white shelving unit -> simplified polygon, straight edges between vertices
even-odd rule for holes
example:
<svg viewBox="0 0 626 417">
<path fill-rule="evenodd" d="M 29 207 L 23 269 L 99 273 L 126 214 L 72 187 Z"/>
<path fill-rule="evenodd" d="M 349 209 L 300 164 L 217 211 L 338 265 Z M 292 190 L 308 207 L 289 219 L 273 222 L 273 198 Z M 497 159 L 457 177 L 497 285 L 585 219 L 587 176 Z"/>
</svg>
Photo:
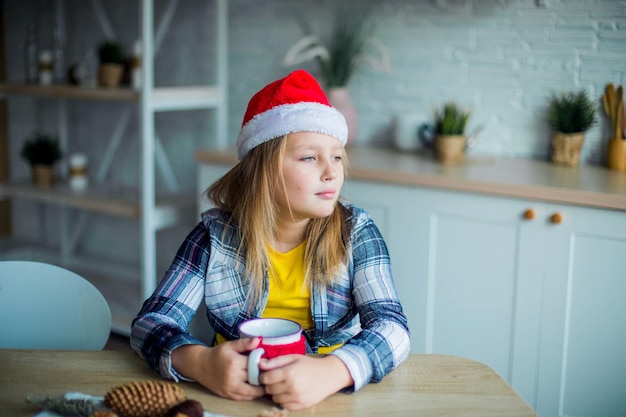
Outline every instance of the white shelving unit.
<svg viewBox="0 0 626 417">
<path fill-rule="evenodd" d="M 204 109 L 215 110 L 215 140 L 212 146 L 225 147 L 227 143 L 227 0 L 206 0 L 215 2 L 216 81 L 214 85 L 199 85 L 179 87 L 155 88 L 153 59 L 180 0 L 170 0 L 155 33 L 153 0 L 137 0 L 141 9 L 141 26 L 139 36 L 142 43 L 142 87 L 139 91 L 128 88 L 108 89 L 57 85 L 45 86 L 18 84 L 0 84 L 0 94 L 8 97 L 16 95 L 58 99 L 59 118 L 62 146 L 66 147 L 71 140 L 67 135 L 66 101 L 75 99 L 86 100 L 102 100 L 135 103 L 119 120 L 102 161 L 88 190 L 84 192 L 75 192 L 64 183 L 45 190 L 34 187 L 29 181 L 0 183 L 0 198 L 22 199 L 63 208 L 60 223 L 59 250 L 54 253 L 27 242 L 0 243 L 3 255 L 13 253 L 25 258 L 37 251 L 55 259 L 59 263 L 81 271 L 102 291 L 112 307 L 114 332 L 128 334 L 130 322 L 144 299 L 152 293 L 157 283 L 156 260 L 156 231 L 176 224 L 183 219 L 196 218 L 196 195 L 181 195 L 155 129 L 155 114 L 159 112 Z M 76 243 L 85 227 L 84 212 L 91 212 L 134 219 L 140 222 L 141 243 L 139 268 L 126 268 L 105 260 L 84 259 L 74 253 Z M 140 122 L 140 183 L 135 190 L 105 185 L 114 155 L 120 144 L 132 110 L 138 110 Z M 91 0 L 105 34 L 112 34 L 105 10 L 99 0 Z M 164 195 L 156 193 L 155 172 L 158 168 L 163 176 L 169 192 Z M 105 276 L 112 271 L 128 279 L 118 280 Z M 69 219 L 69 209 L 78 210 L 79 215 Z M 61 0 L 56 7 L 64 7 Z"/>
</svg>

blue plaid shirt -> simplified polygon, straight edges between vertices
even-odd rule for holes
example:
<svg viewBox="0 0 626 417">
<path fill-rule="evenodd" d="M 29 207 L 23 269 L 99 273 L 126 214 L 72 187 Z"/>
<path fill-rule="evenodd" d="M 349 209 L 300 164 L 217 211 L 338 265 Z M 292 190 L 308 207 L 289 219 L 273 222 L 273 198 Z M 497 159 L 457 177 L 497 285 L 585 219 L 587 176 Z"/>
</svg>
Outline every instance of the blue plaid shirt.
<svg viewBox="0 0 626 417">
<path fill-rule="evenodd" d="M 262 296 L 252 305 L 251 297 L 247 297 L 248 286 L 241 283 L 245 271 L 245 259 L 243 253 L 238 253 L 239 241 L 237 226 L 234 222 L 228 223 L 228 215 L 219 209 L 212 209 L 202 213 L 202 220 L 185 239 L 167 272 L 153 295 L 146 301 L 132 325 L 131 345 L 161 376 L 175 380 L 184 379 L 171 365 L 171 352 L 182 345 L 203 343 L 189 333 L 189 325 L 203 299 L 207 307 L 207 320 L 214 330 L 230 340 L 238 338 L 237 329 L 242 321 L 255 317 L 260 317 L 265 307 L 268 285 L 264 285 Z M 313 285 L 311 289 L 311 307 L 315 328 L 305 330 L 309 352 L 317 352 L 317 346 L 345 345 L 330 353 L 342 359 L 354 380 L 353 390 L 357 390 L 369 382 L 377 382 L 406 359 L 410 348 L 409 330 L 392 276 L 391 265 L 386 245 L 373 221 L 365 211 L 350 204 L 341 202 L 352 214 L 348 264 L 344 266 L 339 280 L 331 286 Z"/>
</svg>

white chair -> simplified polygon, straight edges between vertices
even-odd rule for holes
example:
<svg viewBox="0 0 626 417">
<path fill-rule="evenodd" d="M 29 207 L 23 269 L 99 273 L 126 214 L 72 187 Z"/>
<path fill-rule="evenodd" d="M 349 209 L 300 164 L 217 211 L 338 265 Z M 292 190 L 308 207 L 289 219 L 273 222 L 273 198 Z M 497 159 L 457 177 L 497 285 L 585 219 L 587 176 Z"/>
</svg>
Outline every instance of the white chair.
<svg viewBox="0 0 626 417">
<path fill-rule="evenodd" d="M 0 261 L 0 348 L 23 349 L 88 350 L 101 350 L 105 345 L 111 332 L 111 313 L 108 303 L 98 289 L 80 275 L 60 267 L 45 263 L 26 261 Z"/>
</svg>

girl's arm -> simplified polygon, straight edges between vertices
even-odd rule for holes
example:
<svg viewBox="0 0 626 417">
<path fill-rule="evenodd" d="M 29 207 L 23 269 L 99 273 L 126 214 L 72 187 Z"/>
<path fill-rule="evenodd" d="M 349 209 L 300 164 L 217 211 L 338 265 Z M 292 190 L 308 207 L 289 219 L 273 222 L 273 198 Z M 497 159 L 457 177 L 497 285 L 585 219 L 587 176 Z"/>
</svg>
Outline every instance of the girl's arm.
<svg viewBox="0 0 626 417">
<path fill-rule="evenodd" d="M 210 237 L 203 225 L 199 224 L 186 238 L 179 249 L 170 267 L 154 293 L 144 304 L 139 314 L 133 322 L 131 332 L 131 345 L 161 376 L 176 380 L 180 379 L 197 381 L 218 395 L 237 400 L 247 400 L 259 397 L 264 394 L 263 388 L 247 385 L 247 357 L 243 353 L 256 347 L 259 341 L 255 339 L 245 339 L 224 343 L 215 347 L 209 347 L 189 333 L 189 325 L 204 297 L 205 279 L 210 253 Z"/>
<path fill-rule="evenodd" d="M 189 234 L 183 242 L 169 268 L 153 294 L 145 301 L 141 310 L 131 325 L 131 345 L 136 352 L 147 361 L 149 365 L 163 377 L 176 380 L 187 379 L 173 369 L 171 355 L 174 350 L 185 345 L 202 345 L 202 342 L 189 333 L 189 326 L 203 297 L 204 291 L 204 282 L 209 256 L 209 235 L 200 223 Z"/>
<path fill-rule="evenodd" d="M 386 245 L 376 225 L 364 210 L 353 207 L 355 225 L 351 236 L 352 252 L 352 296 L 359 312 L 362 331 L 331 354 L 340 358 L 348 368 L 354 381 L 352 389 L 357 390 L 369 382 L 378 382 L 407 358 L 410 350 L 410 337 L 407 320 L 400 303 L 391 268 L 391 262 Z"/>
</svg>

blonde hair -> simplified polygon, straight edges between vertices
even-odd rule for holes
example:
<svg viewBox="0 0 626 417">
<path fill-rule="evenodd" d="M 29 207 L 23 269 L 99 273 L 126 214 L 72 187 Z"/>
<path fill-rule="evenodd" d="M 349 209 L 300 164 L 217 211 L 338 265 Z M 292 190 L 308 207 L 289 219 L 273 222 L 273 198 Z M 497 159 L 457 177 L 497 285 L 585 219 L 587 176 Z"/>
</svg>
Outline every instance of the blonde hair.
<svg viewBox="0 0 626 417">
<path fill-rule="evenodd" d="M 269 263 L 267 243 L 273 241 L 276 233 L 277 209 L 274 196 L 285 192 L 282 162 L 286 144 L 286 135 L 263 143 L 254 148 L 233 168 L 209 187 L 204 194 L 219 208 L 231 214 L 230 221 L 235 221 L 239 227 L 240 235 L 239 251 L 244 253 L 246 260 L 246 281 L 250 286 L 251 295 L 256 299 L 260 296 L 263 286 L 263 282 Z M 312 282 L 330 286 L 339 275 L 342 265 L 347 261 L 347 250 L 349 235 L 348 212 L 342 205 L 336 204 L 332 213 L 327 217 L 311 219 L 305 232 L 306 247 L 305 252 L 305 279 L 303 286 Z M 344 150 L 343 164 L 346 171 L 346 159 Z"/>
</svg>

